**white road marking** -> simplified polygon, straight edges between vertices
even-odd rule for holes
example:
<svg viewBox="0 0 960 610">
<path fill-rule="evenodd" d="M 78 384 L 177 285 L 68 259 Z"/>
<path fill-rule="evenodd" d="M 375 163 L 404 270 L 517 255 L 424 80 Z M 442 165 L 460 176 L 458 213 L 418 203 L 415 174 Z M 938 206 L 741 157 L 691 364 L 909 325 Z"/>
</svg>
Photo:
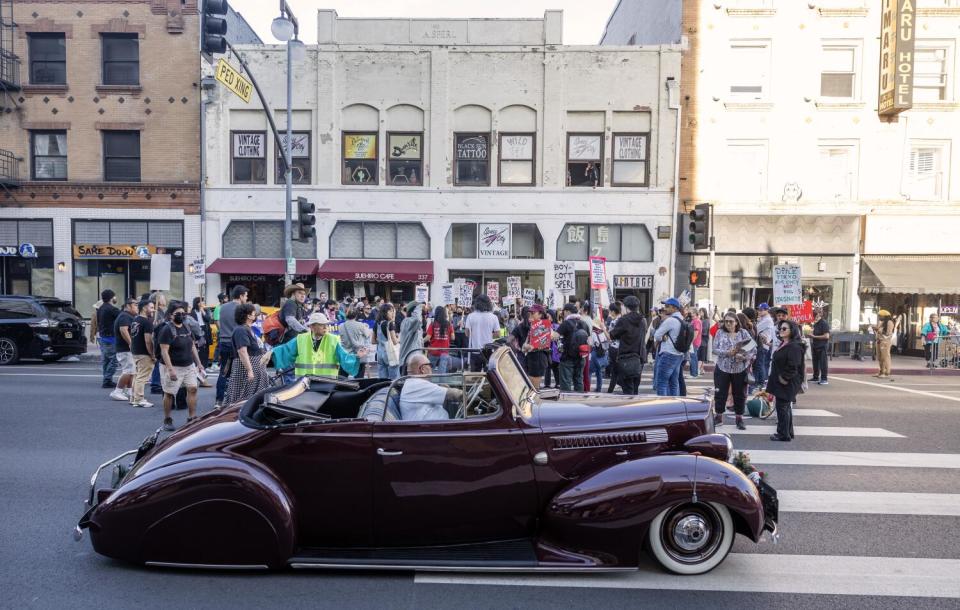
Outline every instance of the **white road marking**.
<svg viewBox="0 0 960 610">
<path fill-rule="evenodd" d="M 793 417 L 804 416 L 829 417 L 841 417 L 841 415 L 826 410 L 818 409 L 811 409 L 793 408 Z"/>
<path fill-rule="evenodd" d="M 825 491 L 787 490 L 778 489 L 779 507 L 781 512 L 873 514 L 923 515 L 960 516 L 960 494 L 918 493 Z"/>
<path fill-rule="evenodd" d="M 851 466 L 913 468 L 935 468 L 960 469 L 960 454 L 917 453 L 871 452 L 813 451 L 768 450 L 747 450 L 752 462 L 759 464 L 774 465 Z"/>
<path fill-rule="evenodd" d="M 892 438 L 906 438 L 902 435 L 882 428 L 858 427 L 832 427 L 810 426 L 796 426 L 794 430 L 797 436 L 849 437 Z M 770 435 L 777 429 L 772 425 L 761 426 L 752 424 L 745 430 L 730 430 L 729 434 L 742 435 Z"/>
<path fill-rule="evenodd" d="M 846 556 L 787 555 L 731 553 L 721 565 L 709 573 L 698 576 L 680 576 L 666 573 L 653 566 L 645 565 L 637 572 L 605 574 L 561 575 L 469 575 L 417 572 L 414 579 L 416 584 L 446 584 L 634 589 L 652 589 L 811 594 L 892 596 L 940 598 L 960 598 L 960 559 L 899 558 Z"/>
<path fill-rule="evenodd" d="M 917 390 L 903 387 L 899 387 L 888 382 L 871 382 L 851 379 L 834 375 L 829 378 L 832 380 L 837 380 L 852 383 L 872 386 L 890 389 L 891 390 L 921 395 L 939 399 L 960 402 L 960 397 L 956 397 L 946 396 L 927 391 Z"/>
<path fill-rule="evenodd" d="M 77 374 L 55 373 L 0 373 L 0 376 L 11 376 L 15 377 L 26 376 L 51 377 L 102 377 L 102 375 L 96 374 Z"/>
</svg>

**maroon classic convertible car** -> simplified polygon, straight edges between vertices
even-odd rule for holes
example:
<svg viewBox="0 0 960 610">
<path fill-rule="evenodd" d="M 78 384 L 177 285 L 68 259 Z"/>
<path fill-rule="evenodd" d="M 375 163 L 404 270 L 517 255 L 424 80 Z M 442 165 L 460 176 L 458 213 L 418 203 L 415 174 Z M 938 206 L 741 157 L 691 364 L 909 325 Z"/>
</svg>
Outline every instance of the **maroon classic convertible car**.
<svg viewBox="0 0 960 610">
<path fill-rule="evenodd" d="M 667 570 L 682 574 L 703 574 L 723 562 L 738 532 L 758 542 L 764 530 L 776 531 L 777 493 L 764 482 L 756 484 L 728 462 L 733 450 L 730 438 L 714 432 L 712 407 L 708 400 L 537 393 L 507 347 L 493 352 L 486 373 L 462 374 L 436 380 L 447 385 L 462 384 L 463 396 L 447 406 L 451 418 L 433 421 L 402 421 L 398 401 L 404 379 L 351 382 L 305 378 L 283 388 L 270 388 L 244 403 L 210 413 L 159 442 L 156 432 L 138 448 L 100 466 L 91 482 L 89 508 L 76 528 L 78 540 L 88 528 L 94 549 L 103 555 L 136 563 L 159 566 L 230 568 L 390 568 L 436 570 L 636 570 L 644 547 Z M 113 489 L 97 489 L 98 474 L 113 466 Z"/>
</svg>

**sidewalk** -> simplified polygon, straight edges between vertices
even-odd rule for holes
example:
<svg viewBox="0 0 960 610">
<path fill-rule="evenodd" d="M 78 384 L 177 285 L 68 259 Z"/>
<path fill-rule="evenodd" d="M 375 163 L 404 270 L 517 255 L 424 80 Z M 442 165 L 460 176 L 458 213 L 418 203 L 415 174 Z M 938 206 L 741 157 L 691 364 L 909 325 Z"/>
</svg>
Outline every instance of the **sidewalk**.
<svg viewBox="0 0 960 610">
<path fill-rule="evenodd" d="M 893 376 L 900 375 L 924 375 L 947 376 L 960 376 L 960 369 L 954 368 L 945 368 L 927 369 L 925 360 L 920 357 L 902 356 L 892 355 L 891 370 Z M 846 374 L 873 375 L 879 372 L 878 362 L 867 358 L 862 361 L 852 359 L 848 356 L 837 356 L 829 360 L 828 367 L 829 374 Z M 712 372 L 714 364 L 704 364 L 705 370 Z M 812 369 L 808 360 L 807 372 L 812 375 Z"/>
</svg>

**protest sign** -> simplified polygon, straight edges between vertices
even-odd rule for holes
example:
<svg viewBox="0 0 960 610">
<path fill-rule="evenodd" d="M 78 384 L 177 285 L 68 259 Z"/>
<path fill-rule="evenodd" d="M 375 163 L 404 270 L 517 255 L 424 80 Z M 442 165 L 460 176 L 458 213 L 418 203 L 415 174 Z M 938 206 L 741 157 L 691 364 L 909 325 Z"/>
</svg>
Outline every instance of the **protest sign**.
<svg viewBox="0 0 960 610">
<path fill-rule="evenodd" d="M 495 281 L 488 281 L 486 285 L 486 293 L 489 299 L 495 304 L 499 303 L 499 295 L 500 287 L 499 282 Z"/>
<path fill-rule="evenodd" d="M 553 262 L 554 283 L 555 289 L 561 293 L 571 293 L 575 291 L 575 276 L 574 263 L 566 261 Z"/>
<path fill-rule="evenodd" d="M 455 304 L 455 290 L 454 292 L 455 284 L 453 283 L 445 283 L 441 285 L 441 305 L 451 305 Z"/>
<path fill-rule="evenodd" d="M 591 289 L 601 289 L 606 290 L 607 287 L 605 265 L 606 259 L 602 257 L 593 256 L 589 258 L 590 275 Z"/>
<path fill-rule="evenodd" d="M 801 269 L 800 265 L 775 265 L 773 269 L 773 300 L 775 306 L 798 305 L 802 303 Z"/>
</svg>

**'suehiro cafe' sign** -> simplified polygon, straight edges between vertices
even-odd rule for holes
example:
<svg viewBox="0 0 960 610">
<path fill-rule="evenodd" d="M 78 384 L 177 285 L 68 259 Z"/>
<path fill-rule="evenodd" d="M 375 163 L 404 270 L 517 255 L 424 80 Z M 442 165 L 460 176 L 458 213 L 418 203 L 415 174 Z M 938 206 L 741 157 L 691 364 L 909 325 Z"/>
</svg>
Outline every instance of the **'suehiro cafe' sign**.
<svg viewBox="0 0 960 610">
<path fill-rule="evenodd" d="M 913 71 L 916 24 L 915 0 L 882 0 L 881 20 L 879 99 L 878 112 L 880 116 L 893 116 L 912 107 L 914 69 Z"/>
</svg>

